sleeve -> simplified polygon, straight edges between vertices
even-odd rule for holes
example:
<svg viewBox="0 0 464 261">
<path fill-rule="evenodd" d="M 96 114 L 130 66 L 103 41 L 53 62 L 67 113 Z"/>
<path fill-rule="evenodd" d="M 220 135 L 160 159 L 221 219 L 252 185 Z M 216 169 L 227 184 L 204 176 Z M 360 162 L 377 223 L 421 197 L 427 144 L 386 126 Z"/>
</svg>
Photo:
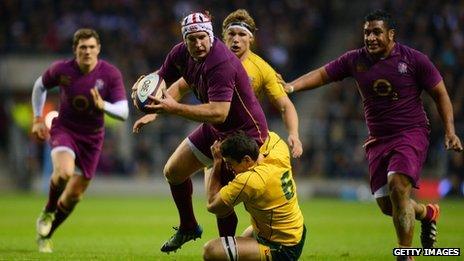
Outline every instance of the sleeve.
<svg viewBox="0 0 464 261">
<path fill-rule="evenodd" d="M 209 101 L 222 102 L 231 102 L 234 92 L 234 87 L 236 83 L 235 77 L 237 72 L 227 63 L 223 63 L 208 72 L 208 97 Z"/>
<path fill-rule="evenodd" d="M 264 88 L 266 93 L 269 98 L 269 99 L 276 100 L 287 95 L 283 87 L 279 82 L 275 71 L 269 64 L 265 63 L 265 66 L 263 66 Z"/>
<path fill-rule="evenodd" d="M 34 84 L 31 98 L 33 113 L 35 117 L 41 117 L 46 99 L 47 93 L 47 91 L 44 86 L 42 80 L 42 76 L 36 80 Z"/>
<path fill-rule="evenodd" d="M 418 85 L 423 87 L 424 89 L 429 90 L 436 86 L 441 80 L 442 82 L 442 77 L 439 72 L 438 70 L 426 55 L 421 53 L 421 54 L 417 56 L 416 63 L 416 79 L 418 83 Z"/>
<path fill-rule="evenodd" d="M 324 66 L 330 79 L 333 81 L 339 81 L 351 76 L 352 75 L 351 70 L 351 66 L 352 62 L 353 52 L 348 52 L 334 60 L 328 63 Z"/>
<path fill-rule="evenodd" d="M 59 61 L 55 62 L 46 70 L 42 76 L 42 81 L 43 85 L 46 89 L 50 89 L 59 85 L 59 68 L 61 63 L 62 62 Z"/>
<path fill-rule="evenodd" d="M 128 103 L 127 100 L 121 100 L 114 103 L 104 102 L 104 111 L 111 116 L 117 118 L 121 120 L 126 120 L 128 116 L 129 111 L 128 107 Z"/>
<path fill-rule="evenodd" d="M 233 207 L 237 205 L 242 202 L 248 202 L 253 200 L 255 192 L 254 191 L 253 186 L 251 186 L 252 171 L 247 171 L 249 172 L 240 173 L 231 181 L 226 186 L 222 187 L 219 193 L 224 203 L 230 207 Z"/>
<path fill-rule="evenodd" d="M 182 57 L 182 48 L 181 44 L 178 44 L 170 51 L 161 67 L 158 72 L 159 75 L 164 79 L 166 83 L 172 83 L 179 79 L 182 75 L 180 69 L 182 68 L 186 61 L 181 61 L 180 57 Z"/>
<path fill-rule="evenodd" d="M 121 73 L 119 69 L 118 69 L 114 67 L 112 69 L 110 85 L 110 90 L 108 93 L 108 97 L 105 97 L 105 101 L 109 102 L 110 103 L 114 103 L 120 101 L 127 100 L 126 93 L 123 81 L 123 78 Z"/>
</svg>

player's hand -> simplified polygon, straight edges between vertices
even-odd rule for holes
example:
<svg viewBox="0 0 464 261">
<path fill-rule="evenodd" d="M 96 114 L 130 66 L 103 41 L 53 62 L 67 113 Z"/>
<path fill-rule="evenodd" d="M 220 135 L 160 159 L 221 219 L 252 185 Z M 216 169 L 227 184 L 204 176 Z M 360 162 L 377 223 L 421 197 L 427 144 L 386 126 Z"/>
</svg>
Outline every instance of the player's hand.
<svg viewBox="0 0 464 261">
<path fill-rule="evenodd" d="M 141 131 L 142 127 L 155 120 L 156 120 L 157 116 L 157 114 L 149 114 L 145 115 L 136 121 L 133 126 L 133 133 L 138 133 Z"/>
<path fill-rule="evenodd" d="M 32 129 L 32 133 L 35 138 L 41 141 L 43 141 L 49 138 L 49 131 L 45 124 L 44 119 L 41 117 L 35 117 L 33 121 Z"/>
<path fill-rule="evenodd" d="M 131 98 L 133 102 L 133 104 L 137 109 L 136 98 L 136 93 L 138 84 L 140 80 L 144 77 L 145 77 L 145 75 L 141 75 L 133 85 L 131 89 Z"/>
<path fill-rule="evenodd" d="M 446 134 L 445 137 L 445 148 L 448 150 L 453 150 L 459 152 L 463 151 L 463 147 L 461 142 L 459 138 L 456 134 L 452 133 L 454 134 Z"/>
<path fill-rule="evenodd" d="M 290 134 L 287 140 L 291 149 L 292 157 L 294 158 L 298 158 L 302 155 L 303 151 L 303 148 L 302 143 L 299 138 L 295 135 Z"/>
<path fill-rule="evenodd" d="M 281 74 L 277 73 L 276 74 L 276 75 L 278 83 L 282 85 L 283 86 L 285 86 L 287 84 L 283 78 Z"/>
<path fill-rule="evenodd" d="M 104 109 L 104 101 L 99 93 L 98 89 L 95 87 L 90 90 L 90 92 L 95 106 L 98 110 L 103 111 Z"/>
<path fill-rule="evenodd" d="M 211 147 L 211 151 L 213 158 L 214 161 L 222 161 L 221 144 L 223 143 L 219 140 L 216 140 Z"/>
<path fill-rule="evenodd" d="M 293 93 L 294 91 L 294 86 L 288 83 L 287 82 L 284 86 L 284 89 L 287 94 Z"/>
<path fill-rule="evenodd" d="M 146 105 L 145 108 L 152 112 L 157 113 L 170 113 L 172 114 L 176 112 L 178 108 L 179 103 L 170 95 L 168 94 L 167 90 L 164 86 L 162 89 L 162 97 L 158 98 L 154 96 L 150 95 L 147 97 L 153 102 L 151 103 Z"/>
</svg>

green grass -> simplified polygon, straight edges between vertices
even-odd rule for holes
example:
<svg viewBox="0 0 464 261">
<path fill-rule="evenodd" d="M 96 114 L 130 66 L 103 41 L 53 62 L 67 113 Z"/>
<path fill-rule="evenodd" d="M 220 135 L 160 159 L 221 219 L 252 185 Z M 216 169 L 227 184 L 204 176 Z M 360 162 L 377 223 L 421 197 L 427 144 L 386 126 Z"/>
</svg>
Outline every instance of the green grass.
<svg viewBox="0 0 464 261">
<path fill-rule="evenodd" d="M 121 196 L 115 197 L 87 196 L 78 206 L 73 214 L 57 231 L 54 236 L 54 254 L 41 254 L 37 252 L 35 242 L 35 220 L 45 201 L 45 196 L 8 194 L 0 196 L 0 260 L 201 260 L 202 247 L 205 242 L 217 235 L 214 216 L 206 212 L 204 199 L 195 199 L 196 216 L 204 229 L 203 237 L 199 240 L 186 244 L 179 252 L 167 255 L 158 251 L 163 242 L 173 234 L 172 227 L 178 224 L 177 212 L 170 198 L 151 197 L 131 197 Z M 362 203 L 323 199 L 313 199 L 300 202 L 309 232 L 301 260 L 394 260 L 391 252 L 396 243 L 395 235 L 390 218 L 381 215 L 374 202 Z M 464 250 L 464 201 L 441 201 L 442 214 L 439 224 L 439 247 L 459 247 Z M 239 216 L 239 228 L 241 232 L 249 223 L 248 216 L 241 206 L 238 210 Z M 463 260 L 458 257 L 419 257 L 415 260 Z M 416 222 L 415 246 L 421 246 L 418 237 L 420 224 Z"/>
</svg>

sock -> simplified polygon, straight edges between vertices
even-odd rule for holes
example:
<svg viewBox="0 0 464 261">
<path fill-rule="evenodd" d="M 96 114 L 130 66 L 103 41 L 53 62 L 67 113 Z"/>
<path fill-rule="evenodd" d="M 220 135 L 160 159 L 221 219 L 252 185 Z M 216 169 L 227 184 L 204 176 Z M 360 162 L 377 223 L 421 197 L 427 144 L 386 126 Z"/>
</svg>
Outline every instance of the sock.
<svg viewBox="0 0 464 261">
<path fill-rule="evenodd" d="M 58 200 L 65 188 L 58 185 L 53 184 L 52 180 L 50 180 L 50 184 L 49 191 L 48 201 L 45 207 L 45 211 L 48 212 L 55 212 L 57 205 Z"/>
<path fill-rule="evenodd" d="M 228 216 L 221 218 L 217 218 L 217 225 L 219 232 L 219 236 L 222 237 L 231 236 L 235 236 L 236 229 L 238 222 L 238 218 L 235 212 L 231 212 Z"/>
<path fill-rule="evenodd" d="M 50 238 L 54 232 L 66 219 L 70 214 L 74 208 L 74 206 L 70 208 L 65 207 L 61 202 L 60 200 L 57 204 L 57 205 L 54 222 L 53 220 L 52 225 L 50 232 L 47 236 L 47 238 Z"/>
<path fill-rule="evenodd" d="M 429 205 L 427 205 L 426 208 L 426 213 L 424 218 L 422 219 L 425 221 L 430 221 L 432 220 L 435 213 L 434 209 Z"/>
<path fill-rule="evenodd" d="M 191 178 L 189 178 L 181 184 L 175 185 L 170 184 L 171 193 L 173 197 L 175 203 L 180 217 L 180 225 L 179 229 L 184 230 L 193 230 L 197 226 L 197 222 L 194 215 L 192 199 L 193 187 Z"/>
</svg>

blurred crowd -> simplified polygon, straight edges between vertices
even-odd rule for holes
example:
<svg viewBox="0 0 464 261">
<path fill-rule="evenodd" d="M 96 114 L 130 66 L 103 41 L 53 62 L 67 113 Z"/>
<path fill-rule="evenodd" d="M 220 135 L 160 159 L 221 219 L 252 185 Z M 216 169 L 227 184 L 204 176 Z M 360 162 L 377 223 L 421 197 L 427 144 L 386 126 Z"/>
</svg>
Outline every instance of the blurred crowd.
<svg viewBox="0 0 464 261">
<path fill-rule="evenodd" d="M 230 12 L 239 8 L 246 8 L 255 19 L 258 28 L 254 50 L 273 65 L 287 79 L 292 79 L 314 68 L 314 59 L 324 47 L 323 42 L 331 39 L 330 34 L 340 16 L 334 14 L 340 7 L 341 1 L 305 0 L 276 0 L 260 1 L 242 0 L 224 1 L 210 0 L 196 1 L 108 0 L 86 1 L 44 0 L 1 0 L 0 5 L 0 56 L 8 54 L 50 54 L 71 55 L 71 38 L 76 29 L 82 27 L 93 27 L 99 32 L 102 40 L 102 57 L 117 65 L 123 73 L 128 91 L 139 75 L 156 70 L 171 47 L 181 40 L 179 22 L 181 18 L 192 11 L 209 10 L 213 16 L 215 34 L 220 37 L 222 20 Z M 297 175 L 367 179 L 367 170 L 361 145 L 367 133 L 363 117 L 361 101 L 353 81 L 348 80 L 335 84 L 324 92 L 322 106 L 312 115 L 304 114 L 305 104 L 296 104 L 300 117 L 310 117 L 311 127 L 302 125 L 301 128 L 312 128 L 310 137 L 302 137 L 305 147 L 304 156 L 295 162 Z M 432 1 L 414 1 L 394 0 L 390 1 L 377 1 L 368 5 L 357 4 L 366 11 L 381 8 L 391 12 L 398 22 L 397 40 L 427 54 L 439 69 L 443 76 L 454 105 L 457 133 L 463 136 L 464 108 L 464 2 L 456 0 Z M 161 171 L 167 156 L 188 132 L 195 127 L 195 123 L 173 117 L 161 117 L 156 123 L 146 127 L 141 134 L 129 136 L 129 148 L 122 149 L 116 145 L 121 142 L 121 137 L 130 133 L 132 124 L 141 114 L 133 110 L 129 122 L 123 127 L 116 125 L 109 128 L 99 169 L 103 173 L 118 173 L 122 175 L 148 176 Z M 462 183 L 464 172 L 464 160 L 462 154 L 448 154 L 443 147 L 443 131 L 439 116 L 428 98 L 424 97 L 432 128 L 431 149 L 425 172 L 426 176 L 441 177 L 447 173 L 450 184 Z M 351 43 L 351 48 L 362 46 L 362 15 L 353 24 L 351 37 L 341 41 Z M 265 105 L 270 124 L 280 123 L 280 115 Z M 6 128 L 0 128 L 2 153 L 8 150 Z M 13 121 L 5 109 L 0 111 L 0 122 L 3 127 Z M 0 92 L 1 97 L 16 95 Z"/>
</svg>

